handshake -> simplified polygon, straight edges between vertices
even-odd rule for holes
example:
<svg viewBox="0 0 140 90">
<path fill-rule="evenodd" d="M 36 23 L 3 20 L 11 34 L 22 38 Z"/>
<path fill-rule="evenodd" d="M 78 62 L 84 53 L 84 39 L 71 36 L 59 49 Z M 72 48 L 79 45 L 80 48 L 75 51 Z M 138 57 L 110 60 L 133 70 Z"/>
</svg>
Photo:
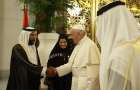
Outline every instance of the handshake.
<svg viewBox="0 0 140 90">
<path fill-rule="evenodd" d="M 54 77 L 58 75 L 57 70 L 53 67 L 49 67 L 46 71 L 46 76 L 49 77 Z"/>
</svg>

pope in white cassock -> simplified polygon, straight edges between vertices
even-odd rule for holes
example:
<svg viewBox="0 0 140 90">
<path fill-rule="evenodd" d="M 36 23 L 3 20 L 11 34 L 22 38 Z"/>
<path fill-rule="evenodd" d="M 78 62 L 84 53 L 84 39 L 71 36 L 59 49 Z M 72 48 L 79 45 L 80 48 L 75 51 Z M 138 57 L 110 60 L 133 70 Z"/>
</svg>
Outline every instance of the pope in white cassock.
<svg viewBox="0 0 140 90">
<path fill-rule="evenodd" d="M 98 49 L 95 43 L 87 37 L 85 29 L 85 26 L 79 24 L 72 26 L 72 36 L 73 40 L 76 45 L 76 46 L 73 51 L 71 56 L 70 57 L 69 62 L 66 64 L 56 68 L 52 70 L 56 70 L 57 73 L 59 77 L 63 76 L 71 72 L 72 72 L 72 85 L 71 90 L 99 90 L 99 83 L 98 79 L 99 75 L 99 70 L 100 54 Z M 48 77 L 49 75 L 50 72 L 51 74 L 51 69 L 53 68 L 49 68 L 47 71 Z"/>
<path fill-rule="evenodd" d="M 101 53 L 100 72 L 100 80 L 101 90 L 140 90 L 140 70 L 140 43 L 138 44 L 135 39 L 140 35 L 138 29 L 138 24 L 135 19 L 134 17 L 126 7 L 124 2 L 118 1 L 116 1 L 112 3 L 103 7 L 98 11 L 97 24 L 97 34 L 96 32 L 97 39 L 101 47 Z"/>
</svg>

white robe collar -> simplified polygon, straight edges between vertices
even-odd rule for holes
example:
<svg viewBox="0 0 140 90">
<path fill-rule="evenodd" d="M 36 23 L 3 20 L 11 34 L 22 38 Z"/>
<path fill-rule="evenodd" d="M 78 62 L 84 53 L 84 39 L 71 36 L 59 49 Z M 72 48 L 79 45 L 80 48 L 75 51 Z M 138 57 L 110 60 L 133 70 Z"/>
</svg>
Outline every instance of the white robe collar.
<svg viewBox="0 0 140 90">
<path fill-rule="evenodd" d="M 87 35 L 86 35 L 79 41 L 78 45 L 80 45 L 85 42 L 86 39 L 87 41 Z"/>
</svg>

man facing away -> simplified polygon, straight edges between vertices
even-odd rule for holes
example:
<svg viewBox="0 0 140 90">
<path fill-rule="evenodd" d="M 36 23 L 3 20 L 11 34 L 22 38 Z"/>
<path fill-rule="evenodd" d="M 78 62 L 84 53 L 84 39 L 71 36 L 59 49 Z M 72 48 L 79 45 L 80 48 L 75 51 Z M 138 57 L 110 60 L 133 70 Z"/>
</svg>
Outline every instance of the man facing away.
<svg viewBox="0 0 140 90">
<path fill-rule="evenodd" d="M 139 70 L 140 68 L 140 44 L 132 43 L 130 43 L 132 39 L 132 42 L 140 35 L 138 29 L 138 23 L 132 14 L 126 7 L 124 2 L 119 1 L 115 1 L 103 7 L 98 11 L 97 24 L 97 38 L 99 43 L 101 47 L 101 51 L 100 78 L 100 82 L 101 90 L 140 90 L 140 74 Z"/>
<path fill-rule="evenodd" d="M 10 74 L 8 82 L 7 89 L 5 90 L 39 90 L 40 84 L 40 80 L 42 68 L 40 64 L 40 62 L 38 54 L 36 44 L 37 46 L 37 31 L 33 31 L 36 29 L 29 27 L 25 28 L 21 32 L 19 38 L 19 43 L 14 46 L 12 52 L 11 61 L 10 70 Z"/>
<path fill-rule="evenodd" d="M 94 42 L 89 39 L 86 34 L 85 27 L 86 26 L 79 24 L 77 24 L 72 27 L 72 38 L 76 46 L 73 51 L 68 63 L 56 68 L 56 69 L 52 67 L 48 68 L 47 72 L 47 76 L 50 77 L 52 77 L 58 75 L 60 77 L 61 77 L 71 72 L 72 72 L 72 83 L 71 90 L 99 90 L 99 84 L 98 79 L 99 73 L 98 69 L 99 71 L 100 54 L 98 49 Z"/>
</svg>

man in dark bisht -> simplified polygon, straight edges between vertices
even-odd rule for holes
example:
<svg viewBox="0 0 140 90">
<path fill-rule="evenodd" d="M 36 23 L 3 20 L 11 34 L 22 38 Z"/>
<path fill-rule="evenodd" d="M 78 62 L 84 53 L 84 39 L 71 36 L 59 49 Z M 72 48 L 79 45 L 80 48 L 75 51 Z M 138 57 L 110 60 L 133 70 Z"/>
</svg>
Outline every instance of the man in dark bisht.
<svg viewBox="0 0 140 90">
<path fill-rule="evenodd" d="M 66 35 L 60 35 L 58 41 L 52 51 L 49 57 L 49 59 L 47 65 L 48 69 L 50 67 L 58 67 L 67 63 L 70 55 L 71 55 L 72 50 L 71 47 L 69 47 L 70 44 L 68 43 L 69 41 Z M 72 74 L 70 73 L 62 77 L 57 77 L 59 76 L 54 77 L 50 77 L 46 79 L 46 83 L 48 84 L 48 90 L 71 90 L 71 86 Z"/>
<path fill-rule="evenodd" d="M 14 46 L 12 52 L 10 68 L 10 74 L 8 82 L 7 89 L 5 90 L 39 90 L 40 85 L 40 81 L 42 69 L 39 58 L 37 48 L 38 42 L 37 35 L 37 31 L 35 31 L 35 29 L 31 27 L 27 27 L 22 30 L 19 37 L 19 43 Z"/>
</svg>

